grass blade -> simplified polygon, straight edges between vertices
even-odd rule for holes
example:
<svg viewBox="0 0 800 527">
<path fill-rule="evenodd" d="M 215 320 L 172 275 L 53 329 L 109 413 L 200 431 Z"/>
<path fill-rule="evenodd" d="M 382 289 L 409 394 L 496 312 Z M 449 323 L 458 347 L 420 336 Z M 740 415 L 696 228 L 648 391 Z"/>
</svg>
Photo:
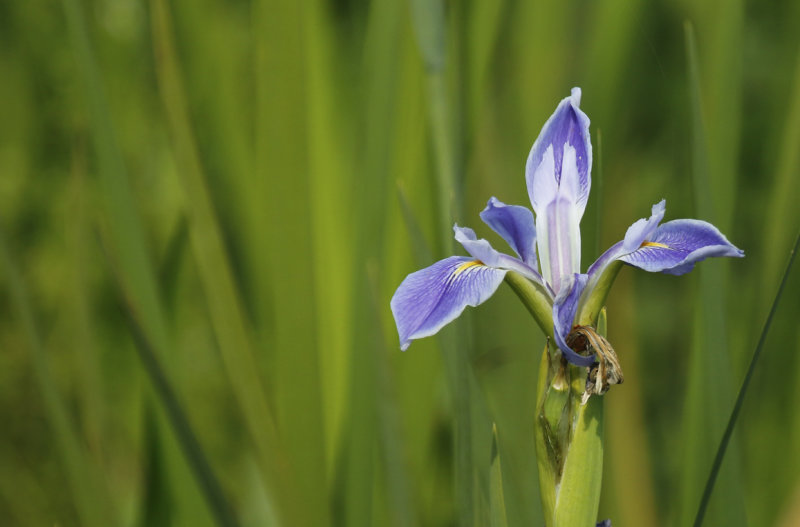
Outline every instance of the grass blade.
<svg viewBox="0 0 800 527">
<path fill-rule="evenodd" d="M 594 205 L 596 210 L 594 232 L 594 253 L 598 258 L 601 253 L 602 226 L 603 212 L 603 151 L 602 132 L 599 128 L 596 133 L 597 154 L 596 173 L 593 179 L 595 201 Z"/>
<path fill-rule="evenodd" d="M 380 423 L 375 401 L 363 395 L 377 391 L 376 374 L 378 366 L 373 349 L 380 338 L 375 317 L 377 312 L 371 301 L 370 270 L 373 282 L 380 283 L 382 277 L 375 274 L 382 269 L 378 263 L 382 261 L 388 217 L 389 179 L 387 175 L 396 173 L 399 160 L 404 154 L 402 132 L 403 116 L 397 109 L 418 106 L 415 92 L 405 87 L 419 83 L 419 73 L 412 67 L 412 49 L 403 31 L 407 24 L 405 5 L 398 2 L 378 2 L 370 5 L 363 45 L 363 103 L 358 108 L 364 119 L 362 152 L 357 172 L 374 175 L 361 181 L 352 195 L 356 224 L 369 224 L 370 228 L 363 230 L 355 246 L 350 280 L 353 300 L 351 319 L 364 325 L 352 333 L 348 394 L 348 414 L 345 426 L 339 475 L 345 484 L 336 488 L 337 502 L 341 502 L 342 524 L 357 527 L 374 525 L 376 516 L 375 491 L 377 470 L 375 458 Z"/>
<path fill-rule="evenodd" d="M 397 195 L 405 227 L 411 241 L 413 255 L 415 263 L 421 268 L 429 265 L 434 259 L 433 255 L 421 229 L 420 224 L 407 198 L 406 193 L 402 186 L 398 185 L 397 191 Z"/>
<path fill-rule="evenodd" d="M 766 207 L 767 220 L 765 226 L 766 246 L 764 260 L 764 276 L 769 277 L 776 276 L 779 269 L 780 259 L 775 257 L 791 239 L 791 226 L 795 225 L 798 219 L 797 196 L 797 175 L 800 170 L 800 150 L 797 146 L 800 142 L 800 51 L 796 58 L 796 65 L 790 93 L 787 99 L 786 121 L 781 136 L 781 145 L 776 168 L 776 179 L 773 183 L 769 203 Z"/>
<path fill-rule="evenodd" d="M 695 316 L 685 409 L 683 459 L 679 524 L 687 524 L 691 522 L 708 463 L 716 445 L 709 438 L 725 429 L 724 417 L 729 411 L 729 405 L 734 393 L 728 330 L 725 307 L 726 262 L 707 262 L 694 272 L 699 285 L 695 298 Z M 709 173 L 708 146 L 701 92 L 698 55 L 692 26 L 687 22 L 685 26 L 686 50 L 689 70 L 688 83 L 692 122 L 692 178 L 696 217 L 716 223 L 718 216 L 717 201 L 730 198 L 713 190 Z M 732 461 L 726 465 L 725 489 L 715 503 L 713 513 L 715 523 L 736 526 L 745 523 L 744 498 L 742 487 L 741 468 L 734 453 Z"/>
<path fill-rule="evenodd" d="M 313 507 L 301 507 L 292 497 L 293 488 L 271 408 L 267 402 L 259 373 L 252 337 L 234 279 L 192 134 L 173 41 L 169 9 L 164 1 L 154 0 L 152 4 L 153 38 L 157 61 L 157 74 L 167 118 L 175 144 L 182 186 L 187 198 L 187 214 L 191 227 L 190 231 L 191 245 L 210 312 L 212 324 L 225 367 L 254 445 L 258 453 L 257 457 L 268 486 L 274 495 L 280 497 L 275 502 L 286 509 L 283 513 L 302 515 L 315 513 Z M 302 525 L 306 522 L 291 522 L 287 523 Z"/>
<path fill-rule="evenodd" d="M 164 345 L 168 340 L 167 326 L 157 290 L 157 286 L 146 244 L 144 232 L 131 186 L 116 139 L 115 130 L 109 117 L 110 113 L 92 48 L 90 43 L 84 14 L 79 0 L 63 0 L 68 24 L 69 34 L 85 89 L 85 95 L 93 131 L 92 136 L 110 235 L 108 239 L 120 265 L 121 278 L 126 281 L 126 289 L 137 292 L 132 298 L 143 317 L 143 322 L 154 339 Z"/>
<path fill-rule="evenodd" d="M 496 424 L 493 427 L 492 446 L 490 462 L 490 497 L 491 527 L 508 527 L 508 522 L 506 512 L 505 501 L 503 489 L 502 470 L 497 441 L 497 429 Z"/>
<path fill-rule="evenodd" d="M 772 322 L 800 244 L 800 233 L 798 233 L 785 270 L 760 336 L 758 343 L 752 357 L 725 430 L 720 441 L 695 519 L 693 526 L 698 527 L 702 524 L 706 511 L 716 480 L 730 441 L 751 379 L 760 357 Z"/>
<path fill-rule="evenodd" d="M 455 244 L 450 235 L 453 219 L 460 217 L 461 193 L 459 176 L 460 172 L 460 158 L 457 154 L 453 127 L 452 102 L 448 97 L 445 69 L 445 22 L 444 3 L 440 0 L 431 1 L 411 0 L 412 18 L 426 72 L 430 133 L 436 167 L 435 171 L 438 206 L 438 233 L 441 238 L 439 255 L 450 254 Z M 476 514 L 481 509 L 474 456 L 476 451 L 473 440 L 479 437 L 474 433 L 475 381 L 470 366 L 468 345 L 465 338 L 457 332 L 445 332 L 439 335 L 447 370 L 454 407 L 455 443 L 455 463 L 454 482 L 459 524 L 465 527 L 471 527 L 477 521 Z"/>
<path fill-rule="evenodd" d="M 122 308 L 142 364 L 150 379 L 162 403 L 179 443 L 213 515 L 220 526 L 227 527 L 236 527 L 238 523 L 212 470 L 204 454 L 201 446 L 158 359 L 152 343 L 147 337 L 127 293 L 122 289 L 121 294 L 123 298 Z M 123 287 L 119 275 L 115 272 L 118 284 Z"/>
<path fill-rule="evenodd" d="M 70 420 L 65 402 L 56 390 L 56 384 L 51 373 L 39 329 L 35 320 L 27 287 L 10 255 L 3 230 L 0 228 L 0 261 L 10 289 L 12 304 L 16 310 L 28 342 L 35 377 L 40 389 L 55 443 L 59 450 L 76 508 L 82 524 L 91 527 L 100 527 L 117 524 L 110 520 L 109 501 L 104 488 L 95 474 L 73 424 Z"/>
</svg>

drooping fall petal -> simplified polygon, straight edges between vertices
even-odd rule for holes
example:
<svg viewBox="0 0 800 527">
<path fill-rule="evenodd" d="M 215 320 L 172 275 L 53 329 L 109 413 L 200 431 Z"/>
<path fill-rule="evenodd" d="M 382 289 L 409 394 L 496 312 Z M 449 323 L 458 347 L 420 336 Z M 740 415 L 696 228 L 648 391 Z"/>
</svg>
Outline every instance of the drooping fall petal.
<svg viewBox="0 0 800 527">
<path fill-rule="evenodd" d="M 434 335 L 444 326 L 459 316 L 467 306 L 477 306 L 484 302 L 496 291 L 506 274 L 505 270 L 488 267 L 473 258 L 457 256 L 452 256 L 407 276 L 397 289 L 391 301 L 391 307 L 397 327 L 402 351 L 407 349 L 412 340 Z"/>
</svg>

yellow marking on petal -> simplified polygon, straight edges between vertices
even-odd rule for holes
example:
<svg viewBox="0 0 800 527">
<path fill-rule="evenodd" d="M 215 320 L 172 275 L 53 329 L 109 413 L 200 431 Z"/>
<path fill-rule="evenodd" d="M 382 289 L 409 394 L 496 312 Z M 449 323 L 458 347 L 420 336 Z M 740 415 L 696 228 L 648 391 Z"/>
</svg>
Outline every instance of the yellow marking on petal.
<svg viewBox="0 0 800 527">
<path fill-rule="evenodd" d="M 479 260 L 475 260 L 473 261 L 465 262 L 455 269 L 452 276 L 455 277 L 459 275 L 463 272 L 472 267 L 479 266 L 484 266 L 483 262 Z"/>
<path fill-rule="evenodd" d="M 663 244 L 656 242 L 650 242 L 646 241 L 641 244 L 640 248 L 649 247 L 654 247 L 670 249 L 670 247 L 664 244 Z"/>
</svg>

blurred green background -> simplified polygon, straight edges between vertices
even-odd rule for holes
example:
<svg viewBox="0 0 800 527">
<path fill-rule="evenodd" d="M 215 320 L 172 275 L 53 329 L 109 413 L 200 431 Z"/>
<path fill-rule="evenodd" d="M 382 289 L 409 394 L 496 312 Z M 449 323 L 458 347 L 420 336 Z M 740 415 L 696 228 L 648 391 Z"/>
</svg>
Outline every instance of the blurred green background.
<svg viewBox="0 0 800 527">
<path fill-rule="evenodd" d="M 606 395 L 606 451 L 601 515 L 617 527 L 690 525 L 718 443 L 777 286 L 800 220 L 800 2 L 585 0 L 566 1 L 238 0 L 34 0 L 0 5 L 0 525 L 76 525 L 489 526 L 493 422 L 509 526 L 542 525 L 533 444 L 536 370 L 544 339 L 505 284 L 489 302 L 401 354 L 389 307 L 392 292 L 407 274 L 457 250 L 450 241 L 452 222 L 470 226 L 504 249 L 477 216 L 488 198 L 528 205 L 523 169 L 529 148 L 547 117 L 572 86 L 581 86 L 595 149 L 593 192 L 583 223 L 583 269 L 659 199 L 667 199 L 667 219 L 694 217 L 713 222 L 748 255 L 744 260 L 708 261 L 683 278 L 623 269 L 608 300 L 609 338 L 622 360 L 626 382 Z M 800 293 L 800 272 L 792 273 L 712 499 L 705 525 L 800 525 Z"/>
</svg>

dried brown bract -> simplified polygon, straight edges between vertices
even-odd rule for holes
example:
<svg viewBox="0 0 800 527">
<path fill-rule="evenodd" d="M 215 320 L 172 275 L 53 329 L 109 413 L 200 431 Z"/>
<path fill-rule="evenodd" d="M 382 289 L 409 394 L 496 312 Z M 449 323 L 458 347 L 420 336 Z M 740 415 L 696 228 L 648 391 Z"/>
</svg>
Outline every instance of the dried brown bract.
<svg viewBox="0 0 800 527">
<path fill-rule="evenodd" d="M 567 337 L 566 342 L 574 352 L 585 355 L 595 354 L 597 360 L 588 368 L 585 390 L 581 401 L 584 405 L 592 394 L 601 395 L 607 392 L 611 385 L 623 383 L 624 377 L 616 353 L 608 341 L 591 326 L 575 326 Z"/>
</svg>

